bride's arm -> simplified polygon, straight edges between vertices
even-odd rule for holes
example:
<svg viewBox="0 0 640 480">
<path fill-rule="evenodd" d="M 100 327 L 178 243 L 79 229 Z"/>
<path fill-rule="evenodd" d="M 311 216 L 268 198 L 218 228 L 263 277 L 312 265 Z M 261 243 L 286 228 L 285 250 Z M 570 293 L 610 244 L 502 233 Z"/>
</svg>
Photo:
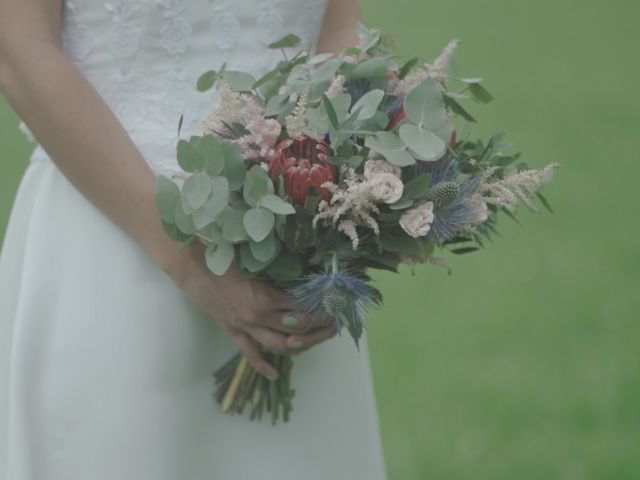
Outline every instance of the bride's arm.
<svg viewBox="0 0 640 480">
<path fill-rule="evenodd" d="M 178 253 L 178 243 L 164 232 L 155 204 L 155 175 L 118 120 L 77 67 L 65 57 L 60 47 L 61 0 L 1 0 L 0 5 L 0 90 L 60 170 L 82 194 L 143 247 L 157 263 L 203 311 L 220 323 L 252 365 L 263 375 L 276 372 L 264 359 L 252 338 L 270 350 L 281 353 L 290 352 L 290 333 L 296 333 L 309 322 L 308 318 L 300 318 L 296 328 L 283 325 L 283 313 L 280 309 L 288 299 L 284 294 L 262 283 L 244 278 L 232 267 L 224 277 L 217 277 L 207 269 L 203 259 L 202 245 L 198 242 Z M 305 349 L 335 335 L 334 328 L 324 327 L 302 336 L 296 335 Z"/>
<path fill-rule="evenodd" d="M 77 68 L 62 53 L 59 43 L 59 30 L 61 11 L 61 0 L 4 0 L 0 5 L 0 88 L 9 103 L 28 126 L 63 174 L 91 201 L 138 242 L 163 266 L 171 258 L 165 254 L 173 249 L 176 242 L 163 233 L 159 218 L 154 213 L 154 201 L 155 177 L 117 119 Z"/>
<path fill-rule="evenodd" d="M 317 53 L 323 53 L 327 52 L 336 54 L 340 54 L 347 47 L 355 46 L 358 42 L 358 38 L 356 32 L 356 25 L 361 19 L 361 15 L 358 0 L 328 0 L 326 12 L 319 38 L 316 47 Z"/>
</svg>

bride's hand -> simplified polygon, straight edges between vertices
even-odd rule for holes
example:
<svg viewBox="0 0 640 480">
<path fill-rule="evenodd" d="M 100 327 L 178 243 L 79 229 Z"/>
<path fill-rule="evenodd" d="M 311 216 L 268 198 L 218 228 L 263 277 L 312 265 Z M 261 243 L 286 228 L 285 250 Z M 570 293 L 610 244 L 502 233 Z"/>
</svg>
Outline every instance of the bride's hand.
<svg viewBox="0 0 640 480">
<path fill-rule="evenodd" d="M 269 351 L 280 354 L 296 354 L 334 336 L 337 332 L 334 325 L 322 325 L 305 330 L 311 320 L 307 316 L 293 316 L 285 307 L 291 297 L 279 290 L 270 286 L 265 282 L 241 276 L 233 264 L 224 276 L 217 276 L 208 269 L 204 260 L 204 246 L 199 241 L 180 252 L 170 261 L 164 263 L 163 269 L 172 279 L 202 311 L 217 321 L 226 333 L 230 335 L 239 349 L 253 367 L 259 372 L 267 376 L 277 377 L 277 371 L 264 358 L 257 342 Z"/>
</svg>

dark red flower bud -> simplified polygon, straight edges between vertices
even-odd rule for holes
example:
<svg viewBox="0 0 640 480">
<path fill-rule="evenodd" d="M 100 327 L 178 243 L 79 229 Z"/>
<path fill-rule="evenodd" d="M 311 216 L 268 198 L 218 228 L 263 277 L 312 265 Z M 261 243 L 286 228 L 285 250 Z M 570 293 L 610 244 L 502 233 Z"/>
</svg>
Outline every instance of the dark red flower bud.
<svg viewBox="0 0 640 480">
<path fill-rule="evenodd" d="M 326 142 L 316 140 L 303 135 L 291 139 L 282 140 L 275 148 L 275 151 L 269 162 L 269 174 L 274 181 L 279 175 L 283 175 L 285 191 L 291 198 L 294 204 L 302 205 L 310 194 L 312 187 L 324 200 L 329 201 L 331 197 L 331 192 L 320 185 L 328 181 L 335 183 L 337 178 L 337 172 L 336 167 L 328 162 L 329 154 L 329 147 Z"/>
</svg>

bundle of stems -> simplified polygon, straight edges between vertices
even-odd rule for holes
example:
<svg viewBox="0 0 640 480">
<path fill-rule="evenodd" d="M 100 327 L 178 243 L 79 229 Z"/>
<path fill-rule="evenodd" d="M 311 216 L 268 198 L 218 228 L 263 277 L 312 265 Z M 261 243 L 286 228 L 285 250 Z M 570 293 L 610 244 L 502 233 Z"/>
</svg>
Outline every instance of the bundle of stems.
<svg viewBox="0 0 640 480">
<path fill-rule="evenodd" d="M 265 411 L 270 413 L 272 425 L 276 424 L 280 417 L 284 422 L 288 422 L 292 406 L 291 402 L 296 391 L 290 387 L 291 373 L 293 364 L 292 355 L 280 355 L 269 352 L 264 352 L 265 359 L 275 367 L 279 374 L 277 380 L 271 380 L 259 373 L 253 368 L 242 354 L 238 352 L 214 373 L 216 388 L 215 397 L 224 412 L 228 414 L 242 414 L 248 405 L 251 420 L 260 419 Z"/>
</svg>

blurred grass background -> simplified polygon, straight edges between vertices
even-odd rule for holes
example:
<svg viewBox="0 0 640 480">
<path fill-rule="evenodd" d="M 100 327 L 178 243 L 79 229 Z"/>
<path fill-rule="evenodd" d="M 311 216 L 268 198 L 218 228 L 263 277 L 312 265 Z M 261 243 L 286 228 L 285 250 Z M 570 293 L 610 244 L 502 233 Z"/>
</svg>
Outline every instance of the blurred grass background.
<svg viewBox="0 0 640 480">
<path fill-rule="evenodd" d="M 361 0 L 366 23 L 396 33 L 404 55 L 423 53 L 432 59 L 452 37 L 463 41 L 453 65 L 460 76 L 480 76 L 497 100 L 477 113 L 481 124 L 474 133 L 485 136 L 502 129 L 534 166 L 554 162 L 563 164 L 546 194 L 556 213 L 537 216 L 521 210 L 522 227 L 503 217 L 500 237 L 482 251 L 463 257 L 445 256 L 455 267 L 452 277 L 436 267 L 419 267 L 414 277 L 405 269 L 400 277 L 385 273 L 374 276 L 385 294 L 386 308 L 369 316 L 369 345 L 390 480 L 483 479 L 640 479 L 640 300 L 640 267 L 637 187 L 638 175 L 637 133 L 640 128 L 640 109 L 636 94 L 640 70 L 638 59 L 640 3 L 627 0 L 582 0 L 519 2 L 503 0 L 396 0 L 392 2 Z M 18 121 L 6 105 L 0 102 L 0 236 L 31 148 L 15 129 Z"/>
</svg>

